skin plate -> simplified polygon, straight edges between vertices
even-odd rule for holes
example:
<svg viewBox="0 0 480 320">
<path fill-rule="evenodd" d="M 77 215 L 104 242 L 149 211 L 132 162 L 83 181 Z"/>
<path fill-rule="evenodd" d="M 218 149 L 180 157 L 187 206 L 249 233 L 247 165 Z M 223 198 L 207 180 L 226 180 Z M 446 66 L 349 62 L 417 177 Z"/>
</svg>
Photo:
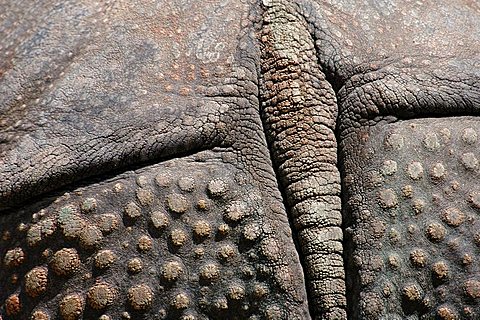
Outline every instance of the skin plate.
<svg viewBox="0 0 480 320">
<path fill-rule="evenodd" d="M 345 192 L 343 196 L 346 228 L 346 242 L 347 286 L 352 294 L 350 298 L 351 317 L 366 319 L 412 319 L 437 317 L 441 319 L 477 319 L 480 314 L 480 266 L 478 258 L 480 251 L 480 191 L 478 181 L 480 173 L 479 135 L 480 121 L 473 117 L 418 119 L 391 123 L 381 121 L 346 137 L 342 142 L 343 147 L 356 142 L 359 146 L 356 153 L 340 150 L 344 170 L 343 185 Z"/>
<path fill-rule="evenodd" d="M 249 126 L 240 123 L 258 110 L 256 98 L 258 94 L 255 49 L 252 45 L 252 26 L 255 15 L 249 3 L 216 1 L 202 3 L 165 1 L 117 1 L 113 2 L 73 1 L 57 4 L 46 2 L 22 14 L 12 8 L 1 21 L 0 30 L 2 41 L 0 65 L 0 131 L 0 210 L 25 201 L 26 199 L 76 181 L 147 162 L 156 162 L 172 156 L 233 144 L 231 133 Z M 0 1 L 2 7 L 12 1 Z"/>
<path fill-rule="evenodd" d="M 230 154 L 221 152 L 203 152 L 192 156 L 168 161 L 133 172 L 127 172 L 110 180 L 76 189 L 52 199 L 51 203 L 24 209 L 14 214 L 0 217 L 1 232 L 0 251 L 3 266 L 0 270 L 0 278 L 4 279 L 0 296 L 1 306 L 0 313 L 4 319 L 26 319 L 34 315 L 39 319 L 93 319 L 102 316 L 109 319 L 310 319 L 302 273 L 283 205 L 278 193 L 265 192 L 265 186 L 256 183 L 246 170 L 226 161 Z"/>
</svg>

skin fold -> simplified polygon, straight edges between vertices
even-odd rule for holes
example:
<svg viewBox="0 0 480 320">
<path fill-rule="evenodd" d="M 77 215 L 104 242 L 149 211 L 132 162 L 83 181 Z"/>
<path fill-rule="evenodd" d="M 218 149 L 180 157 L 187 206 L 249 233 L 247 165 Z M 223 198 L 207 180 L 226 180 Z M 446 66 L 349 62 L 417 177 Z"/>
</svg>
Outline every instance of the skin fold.
<svg viewBox="0 0 480 320">
<path fill-rule="evenodd" d="M 477 227 L 480 206 L 478 137 L 480 133 L 480 5 L 474 1 L 288 1 L 284 0 L 148 1 L 0 1 L 0 262 L 0 319 L 477 319 L 480 315 L 480 234 Z"/>
</svg>

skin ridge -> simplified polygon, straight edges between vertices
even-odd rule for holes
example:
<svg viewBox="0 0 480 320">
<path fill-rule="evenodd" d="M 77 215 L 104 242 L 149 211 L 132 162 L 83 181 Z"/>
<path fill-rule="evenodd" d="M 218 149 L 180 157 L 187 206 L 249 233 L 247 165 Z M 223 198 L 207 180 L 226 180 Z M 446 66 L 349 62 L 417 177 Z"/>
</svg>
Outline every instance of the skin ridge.
<svg viewBox="0 0 480 320">
<path fill-rule="evenodd" d="M 273 1 L 266 4 L 264 17 L 265 23 L 261 37 L 262 47 L 261 97 L 263 122 L 275 168 L 281 189 L 285 190 L 284 195 L 292 226 L 301 254 L 305 271 L 312 316 L 319 319 L 346 319 L 346 305 L 343 260 L 340 201 L 340 186 L 339 173 L 336 165 L 337 149 L 334 131 L 337 114 L 335 94 L 318 66 L 313 41 L 304 20 L 293 6 L 284 1 Z M 304 129 L 297 132 L 298 127 Z"/>
</svg>

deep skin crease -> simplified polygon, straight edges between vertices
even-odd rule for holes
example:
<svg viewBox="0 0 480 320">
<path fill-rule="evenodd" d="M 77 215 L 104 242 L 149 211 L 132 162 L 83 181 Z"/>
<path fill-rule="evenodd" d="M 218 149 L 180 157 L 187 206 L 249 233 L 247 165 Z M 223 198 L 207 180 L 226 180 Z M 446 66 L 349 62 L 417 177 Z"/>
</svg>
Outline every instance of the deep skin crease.
<svg viewBox="0 0 480 320">
<path fill-rule="evenodd" d="M 477 319 L 480 315 L 480 238 L 478 216 L 480 212 L 479 164 L 480 106 L 480 5 L 474 1 L 288 1 L 284 0 L 150 1 L 0 1 L 0 319 Z"/>
</svg>

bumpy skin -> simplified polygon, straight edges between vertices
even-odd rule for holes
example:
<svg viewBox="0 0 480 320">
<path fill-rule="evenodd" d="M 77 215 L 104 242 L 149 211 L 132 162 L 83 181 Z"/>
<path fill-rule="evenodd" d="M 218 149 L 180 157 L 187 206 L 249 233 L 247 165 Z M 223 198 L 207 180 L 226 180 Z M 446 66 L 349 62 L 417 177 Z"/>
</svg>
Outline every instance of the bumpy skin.
<svg viewBox="0 0 480 320">
<path fill-rule="evenodd" d="M 105 319 L 303 318 L 309 318 L 303 273 L 270 159 L 259 114 L 258 83 L 259 57 L 255 31 L 261 18 L 261 6 L 240 2 L 189 3 L 176 1 L 150 2 L 71 2 L 44 4 L 25 13 L 12 1 L 3 4 L 10 6 L 1 28 L 6 37 L 4 52 L 7 57 L 2 68 L 2 100 L 4 134 L 0 169 L 2 214 L 2 316 L 7 319 L 32 318 L 92 319 L 101 316 Z M 68 187 L 71 192 L 44 195 L 18 210 L 8 208 L 36 195 L 61 188 L 71 182 L 82 182 Z M 117 174 L 135 167 L 142 170 Z"/>
<path fill-rule="evenodd" d="M 317 0 L 143 1 L 45 1 L 37 2 L 0 0 L 0 259 L 0 318 L 5 319 L 360 319 L 477 319 L 480 315 L 480 286 L 478 216 L 480 205 L 478 147 L 480 100 L 480 8 L 474 1 L 321 1 Z"/>
</svg>

